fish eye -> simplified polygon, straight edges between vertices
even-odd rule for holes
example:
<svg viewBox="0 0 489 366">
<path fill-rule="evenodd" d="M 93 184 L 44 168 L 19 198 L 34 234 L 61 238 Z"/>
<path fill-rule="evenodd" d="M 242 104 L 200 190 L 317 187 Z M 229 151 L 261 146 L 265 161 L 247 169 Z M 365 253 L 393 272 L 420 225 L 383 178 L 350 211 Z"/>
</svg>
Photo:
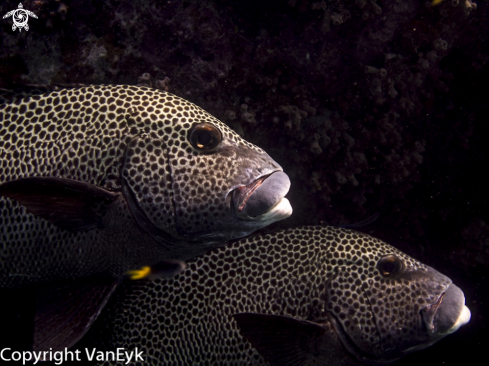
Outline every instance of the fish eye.
<svg viewBox="0 0 489 366">
<path fill-rule="evenodd" d="M 189 137 L 188 138 L 192 146 L 196 149 L 202 151 L 209 151 L 215 149 L 219 144 L 222 140 L 222 135 L 219 129 L 213 125 L 209 123 L 200 123 L 193 125 L 189 133 Z"/>
<path fill-rule="evenodd" d="M 402 270 L 403 266 L 403 262 L 397 257 L 393 255 L 387 255 L 379 259 L 376 267 L 379 271 L 383 277 L 391 277 L 397 274 Z"/>
</svg>

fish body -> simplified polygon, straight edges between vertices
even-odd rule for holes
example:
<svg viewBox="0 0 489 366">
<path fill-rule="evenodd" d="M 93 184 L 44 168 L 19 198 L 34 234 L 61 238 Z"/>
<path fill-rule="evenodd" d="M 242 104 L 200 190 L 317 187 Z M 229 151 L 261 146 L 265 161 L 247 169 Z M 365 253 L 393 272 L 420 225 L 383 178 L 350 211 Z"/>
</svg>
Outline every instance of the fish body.
<svg viewBox="0 0 489 366">
<path fill-rule="evenodd" d="M 190 102 L 165 92 L 144 87 L 119 86 L 94 86 L 65 89 L 19 99 L 0 106 L 0 194 L 1 239 L 0 256 L 0 287 L 15 287 L 58 279 L 68 279 L 100 274 L 120 277 L 125 271 L 152 264 L 162 259 L 187 260 L 229 240 L 241 237 L 291 214 L 290 204 L 283 198 L 290 184 L 281 167 L 262 150 L 244 140 L 218 120 Z M 273 199 L 267 185 L 279 188 Z"/>
<path fill-rule="evenodd" d="M 411 352 L 427 347 L 469 321 L 471 313 L 466 306 L 463 292 L 447 277 L 376 238 L 344 228 L 308 226 L 243 239 L 189 261 L 187 269 L 173 278 L 126 284 L 114 298 L 83 346 L 109 352 L 121 347 L 127 350 L 139 349 L 143 356 L 145 365 L 329 365 L 386 365 Z M 103 364 L 124 364 L 116 361 Z"/>
<path fill-rule="evenodd" d="M 261 149 L 243 139 L 221 122 L 194 104 L 166 92 L 143 87 L 108 85 L 104 86 L 86 86 L 18 95 L 6 93 L 0 108 L 0 290 L 10 291 L 36 286 L 25 291 L 35 296 L 36 309 L 33 349 L 63 349 L 72 345 L 86 332 L 119 283 L 129 271 L 132 278 L 141 278 L 140 268 L 154 268 L 149 275 L 170 276 L 184 269 L 184 261 L 289 216 L 292 210 L 285 196 L 291 183 L 280 166 Z"/>
</svg>

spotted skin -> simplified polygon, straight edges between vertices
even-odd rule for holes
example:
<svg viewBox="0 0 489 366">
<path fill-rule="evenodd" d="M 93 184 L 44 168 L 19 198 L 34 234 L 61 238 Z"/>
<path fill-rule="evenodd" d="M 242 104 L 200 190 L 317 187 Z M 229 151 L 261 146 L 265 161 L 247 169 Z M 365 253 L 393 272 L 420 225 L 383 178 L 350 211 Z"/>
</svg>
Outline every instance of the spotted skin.
<svg viewBox="0 0 489 366">
<path fill-rule="evenodd" d="M 55 278 L 72 278 L 99 273 L 111 275 L 153 263 L 162 258 L 186 260 L 232 239 L 244 236 L 277 220 L 241 220 L 231 213 L 228 193 L 237 186 L 250 184 L 259 177 L 282 170 L 263 150 L 244 140 L 224 124 L 194 104 L 166 92 L 143 87 L 115 85 L 70 88 L 22 98 L 0 105 L 0 183 L 28 177 L 58 177 L 84 182 L 112 191 L 120 196 L 107 212 L 99 212 L 105 227 L 87 232 L 68 232 L 28 213 L 17 201 L 0 196 L 0 259 L 0 287 L 12 287 Z M 218 128 L 224 138 L 218 148 L 210 152 L 197 151 L 188 140 L 189 131 L 195 123 L 208 123 Z M 150 224 L 143 228 L 130 214 L 131 205 L 140 208 Z M 128 255 L 119 262 L 106 256 L 120 257 L 119 252 Z M 164 233 L 157 238 L 153 232 Z"/>
<path fill-rule="evenodd" d="M 186 134 L 192 123 L 206 121 L 217 125 L 227 139 L 240 146 L 244 146 L 260 154 L 264 154 L 263 150 L 244 140 L 223 123 L 190 102 L 165 92 L 144 87 L 112 85 L 59 90 L 43 95 L 35 95 L 18 103 L 4 105 L 0 113 L 2 124 L 1 134 L 2 164 L 0 168 L 0 178 L 2 182 L 28 176 L 60 176 L 107 187 L 118 182 L 120 174 L 120 164 L 116 163 L 130 140 L 136 135 L 147 134 L 177 149 L 181 146 L 186 157 L 190 159 L 195 153 L 186 141 Z"/>
<path fill-rule="evenodd" d="M 142 350 L 145 358 L 144 365 L 263 365 L 267 363 L 242 335 L 231 315 L 238 313 L 258 313 L 288 316 L 319 323 L 334 319 L 361 351 L 372 360 L 397 358 L 404 351 L 414 346 L 429 345 L 430 341 L 421 322 L 419 313 L 421 309 L 436 302 L 451 283 L 450 279 L 376 238 L 344 228 L 309 226 L 244 239 L 215 250 L 189 262 L 186 270 L 172 279 L 125 285 L 115 297 L 83 346 L 112 351 L 118 347 Z M 393 279 L 384 278 L 376 267 L 377 261 L 386 255 L 394 255 L 402 261 L 404 268 L 400 275 Z M 342 355 L 339 360 L 328 360 L 328 365 L 345 365 L 356 364 L 353 357 Z M 122 362 L 105 362 L 100 365 L 122 365 Z"/>
</svg>

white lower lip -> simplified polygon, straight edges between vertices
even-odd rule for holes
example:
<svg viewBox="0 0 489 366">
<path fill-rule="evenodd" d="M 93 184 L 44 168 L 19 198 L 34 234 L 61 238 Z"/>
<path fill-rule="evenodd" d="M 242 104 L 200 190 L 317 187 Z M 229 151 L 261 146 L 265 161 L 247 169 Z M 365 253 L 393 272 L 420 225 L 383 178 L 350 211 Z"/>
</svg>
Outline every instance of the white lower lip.
<svg viewBox="0 0 489 366">
<path fill-rule="evenodd" d="M 290 216 L 293 211 L 289 201 L 287 198 L 282 198 L 275 206 L 265 213 L 259 216 L 253 218 L 254 220 L 267 221 L 275 222 L 286 218 Z"/>
<path fill-rule="evenodd" d="M 467 306 L 464 305 L 464 306 L 458 318 L 453 326 L 447 331 L 447 335 L 456 331 L 462 326 L 466 324 L 470 321 L 471 317 L 471 313 Z"/>
</svg>

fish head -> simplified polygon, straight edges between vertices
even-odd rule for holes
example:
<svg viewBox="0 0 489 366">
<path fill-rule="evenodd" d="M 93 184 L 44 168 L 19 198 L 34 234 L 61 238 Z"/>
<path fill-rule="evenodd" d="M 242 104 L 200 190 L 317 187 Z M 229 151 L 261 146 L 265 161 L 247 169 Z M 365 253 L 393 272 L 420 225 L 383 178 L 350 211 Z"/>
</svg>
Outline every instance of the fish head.
<svg viewBox="0 0 489 366">
<path fill-rule="evenodd" d="M 327 303 L 328 315 L 345 347 L 363 363 L 373 365 L 387 364 L 409 353 L 426 348 L 445 336 L 455 331 L 470 320 L 470 311 L 465 305 L 464 294 L 449 278 L 430 267 L 419 262 L 382 241 L 368 236 L 355 239 L 353 234 L 350 244 L 342 247 L 351 254 L 344 257 L 344 264 L 338 266 L 328 285 Z"/>
<path fill-rule="evenodd" d="M 122 181 L 123 191 L 131 211 L 141 227 L 173 251 L 173 257 L 183 260 L 191 258 L 229 240 L 243 237 L 258 229 L 289 216 L 292 212 L 289 201 L 284 197 L 290 186 L 290 181 L 280 166 L 263 150 L 243 139 L 223 123 L 192 103 L 167 93 L 160 92 L 160 101 L 154 102 L 158 108 L 152 108 L 156 126 L 147 132 L 133 138 L 126 148 L 122 170 Z"/>
</svg>

